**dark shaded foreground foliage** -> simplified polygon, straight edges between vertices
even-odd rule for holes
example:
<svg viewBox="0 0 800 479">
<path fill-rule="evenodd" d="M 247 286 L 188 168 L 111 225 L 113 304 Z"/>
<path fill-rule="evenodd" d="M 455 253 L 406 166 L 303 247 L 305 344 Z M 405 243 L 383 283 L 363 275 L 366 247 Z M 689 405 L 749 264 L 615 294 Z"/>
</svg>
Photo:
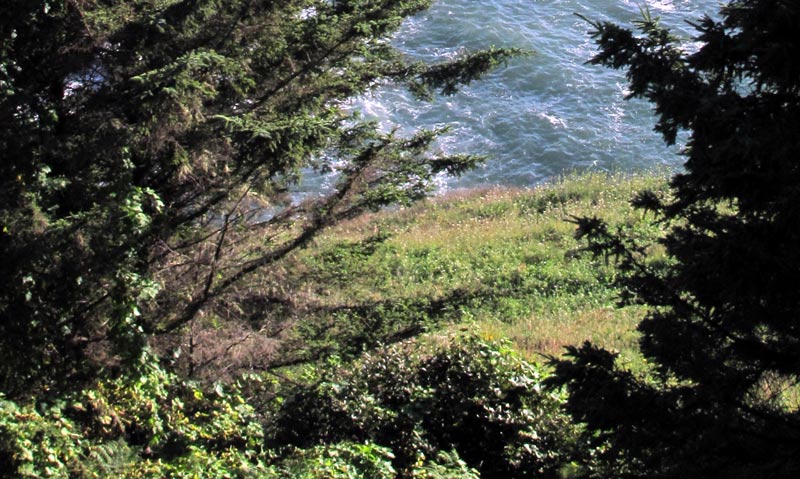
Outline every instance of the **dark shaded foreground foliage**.
<svg viewBox="0 0 800 479">
<path fill-rule="evenodd" d="M 542 370 L 517 358 L 506 344 L 488 344 L 471 337 L 461 337 L 442 347 L 421 347 L 409 342 L 371 352 L 355 363 L 328 362 L 327 366 L 291 380 L 267 381 L 256 376 L 246 377 L 235 383 L 206 390 L 152 365 L 142 369 L 138 375 L 99 381 L 91 387 L 52 402 L 21 406 L 6 400 L 0 401 L 0 453 L 5 477 L 110 477 L 133 478 L 182 477 L 231 477 L 272 478 L 285 477 L 364 478 L 447 478 L 560 477 L 577 445 L 575 428 L 560 410 L 562 398 L 542 388 Z"/>
<path fill-rule="evenodd" d="M 404 343 L 385 349 L 379 349 L 362 357 L 350 371 L 344 371 L 338 366 L 330 369 L 312 386 L 300 386 L 279 409 L 269 444 L 304 447 L 342 441 L 370 442 L 390 448 L 394 455 L 393 464 L 402 477 L 412 477 L 414 468 L 428 459 L 453 450 L 469 467 L 475 468 L 482 478 L 532 477 L 545 478 L 560 477 L 566 459 L 575 447 L 576 430 L 560 410 L 561 400 L 558 394 L 542 390 L 543 373 L 541 369 L 516 357 L 507 345 L 490 345 L 471 337 L 460 337 L 432 352 Z"/>
<path fill-rule="evenodd" d="M 617 258 L 624 302 L 649 306 L 648 316 L 639 324 L 641 350 L 655 370 L 646 380 L 617 365 L 616 355 L 590 344 L 570 349 L 571 360 L 556 361 L 558 382 L 569 387 L 568 409 L 578 421 L 587 424 L 586 435 L 602 453 L 586 470 L 586 477 L 688 478 L 693 477 L 751 478 L 756 477 L 789 478 L 800 476 L 800 403 L 797 398 L 800 375 L 800 206 L 800 41 L 796 31 L 800 16 L 797 2 L 780 0 L 735 0 L 724 5 L 715 19 L 707 16 L 696 23 L 700 48 L 690 54 L 648 14 L 639 25 L 641 36 L 609 23 L 593 23 L 600 52 L 591 62 L 627 70 L 632 95 L 653 101 L 659 117 L 657 129 L 669 144 L 675 142 L 679 131 L 688 131 L 685 171 L 672 178 L 670 199 L 645 191 L 634 202 L 642 209 L 653 211 L 670 230 L 661 241 L 672 261 L 655 266 L 642 262 L 642 245 L 620 235 L 598 218 L 578 219 L 578 234 L 587 239 L 591 253 Z"/>
</svg>

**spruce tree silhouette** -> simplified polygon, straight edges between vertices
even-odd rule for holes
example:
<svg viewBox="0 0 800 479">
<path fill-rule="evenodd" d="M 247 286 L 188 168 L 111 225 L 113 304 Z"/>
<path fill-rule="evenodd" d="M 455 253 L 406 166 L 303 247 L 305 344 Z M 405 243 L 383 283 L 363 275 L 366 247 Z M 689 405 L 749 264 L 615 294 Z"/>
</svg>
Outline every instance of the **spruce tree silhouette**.
<svg viewBox="0 0 800 479">
<path fill-rule="evenodd" d="M 667 261 L 647 261 L 647 245 L 638 244 L 595 217 L 577 219 L 577 236 L 585 238 L 592 254 L 617 258 L 623 303 L 649 305 L 647 315 L 639 325 L 641 351 L 654 368 L 646 380 L 618 366 L 615 354 L 588 343 L 569 349 L 567 360 L 553 360 L 557 368 L 556 384 L 566 384 L 570 394 L 568 408 L 575 418 L 587 424 L 586 439 L 601 447 L 597 456 L 584 460 L 585 477 L 800 477 L 800 413 L 796 397 L 800 371 L 800 58 L 800 4 L 786 0 L 737 0 L 722 7 L 715 19 L 707 15 L 695 24 L 699 49 L 690 53 L 646 11 L 638 25 L 639 35 L 611 23 L 591 22 L 599 51 L 590 63 L 626 70 L 632 96 L 652 101 L 659 119 L 656 128 L 671 145 L 682 130 L 688 132 L 684 170 L 672 178 L 669 198 L 660 198 L 652 192 L 642 192 L 632 201 L 640 208 L 653 211 L 669 232 L 660 240 L 667 252 Z"/>
</svg>

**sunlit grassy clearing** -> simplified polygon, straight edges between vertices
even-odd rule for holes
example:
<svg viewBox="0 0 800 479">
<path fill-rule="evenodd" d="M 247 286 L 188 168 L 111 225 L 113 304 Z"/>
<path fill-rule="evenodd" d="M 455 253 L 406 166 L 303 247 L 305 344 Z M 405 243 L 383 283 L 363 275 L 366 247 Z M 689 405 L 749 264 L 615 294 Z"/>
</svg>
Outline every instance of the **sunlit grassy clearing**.
<svg viewBox="0 0 800 479">
<path fill-rule="evenodd" d="M 306 292 L 307 300 L 323 311 L 349 310 L 341 319 L 351 327 L 370 314 L 370 321 L 407 323 L 416 321 L 430 332 L 442 326 L 473 329 L 485 337 L 508 337 L 522 354 L 534 360 L 541 354 L 561 354 L 564 346 L 589 340 L 622 352 L 624 357 L 635 362 L 636 336 L 634 329 L 643 312 L 636 308 L 615 309 L 614 267 L 601 258 L 595 259 L 579 252 L 581 245 L 573 238 L 575 227 L 568 220 L 580 216 L 599 216 L 613 225 L 622 225 L 629 233 L 648 239 L 660 233 L 652 218 L 630 208 L 629 201 L 635 192 L 644 189 L 665 190 L 664 174 L 630 175 L 581 174 L 567 177 L 533 189 L 489 189 L 453 192 L 407 209 L 370 215 L 344 225 L 322 238 L 299 258 L 295 270 L 303 272 L 298 286 Z M 380 309 L 370 309 L 370 304 L 381 304 Z"/>
</svg>

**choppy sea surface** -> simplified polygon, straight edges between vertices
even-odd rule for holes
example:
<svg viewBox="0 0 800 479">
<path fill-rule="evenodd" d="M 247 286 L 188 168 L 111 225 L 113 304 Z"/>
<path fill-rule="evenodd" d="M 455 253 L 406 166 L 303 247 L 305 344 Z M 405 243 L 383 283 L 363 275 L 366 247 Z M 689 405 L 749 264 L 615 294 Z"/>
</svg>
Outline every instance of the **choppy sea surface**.
<svg viewBox="0 0 800 479">
<path fill-rule="evenodd" d="M 451 125 L 451 131 L 439 141 L 438 148 L 445 153 L 475 153 L 489 157 L 480 167 L 458 179 L 440 178 L 440 190 L 487 185 L 531 186 L 569 171 L 634 171 L 659 167 L 677 168 L 682 162 L 678 145 L 668 148 L 653 128 L 656 120 L 650 104 L 639 100 L 625 100 L 627 84 L 624 72 L 586 64 L 597 50 L 588 33 L 592 26 L 576 14 L 595 20 L 609 20 L 628 27 L 641 18 L 643 8 L 662 20 L 691 50 L 693 29 L 686 21 L 698 19 L 704 12 L 713 15 L 719 4 L 717 0 L 438 0 L 430 9 L 408 20 L 394 38 L 395 45 L 411 58 L 435 62 L 451 58 L 460 53 L 490 46 L 517 47 L 533 52 L 532 56 L 516 59 L 450 97 L 439 97 L 430 103 L 415 100 L 402 88 L 383 88 L 352 103 L 365 117 L 377 120 L 384 129 L 399 128 L 400 132 Z M 324 190 L 328 179 L 313 175 L 301 187 L 308 192 Z"/>
</svg>

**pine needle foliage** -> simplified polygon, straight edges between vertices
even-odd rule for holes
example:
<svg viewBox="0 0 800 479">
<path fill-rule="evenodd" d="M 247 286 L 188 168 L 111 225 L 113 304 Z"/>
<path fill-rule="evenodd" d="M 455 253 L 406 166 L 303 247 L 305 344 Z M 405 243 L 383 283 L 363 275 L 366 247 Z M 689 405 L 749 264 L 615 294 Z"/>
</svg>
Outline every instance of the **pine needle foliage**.
<svg viewBox="0 0 800 479">
<path fill-rule="evenodd" d="M 800 378 L 800 296 L 796 293 L 800 280 L 800 168 L 796 159 L 800 146 L 800 45 L 795 29 L 800 17 L 797 2 L 778 0 L 735 0 L 723 6 L 716 17 L 705 16 L 696 23 L 698 50 L 687 50 L 646 11 L 637 34 L 611 23 L 592 22 L 599 51 L 591 63 L 626 69 L 632 96 L 651 100 L 659 119 L 656 129 L 668 143 L 674 143 L 680 131 L 688 132 L 685 170 L 673 177 L 668 201 L 648 192 L 638 195 L 635 205 L 654 212 L 669 229 L 661 241 L 671 261 L 646 266 L 641 245 L 615 233 L 614 229 L 598 218 L 578 219 L 578 235 L 586 239 L 588 251 L 617 258 L 623 302 L 647 305 L 650 313 L 639 325 L 641 351 L 654 367 L 654 375 L 644 379 L 616 365 L 616 355 L 588 343 L 570 350 L 571 360 L 556 361 L 559 377 L 570 389 L 569 407 L 575 418 L 587 424 L 587 433 L 603 452 L 587 463 L 586 477 L 796 477 L 800 472 L 800 408 L 790 400 Z"/>
<path fill-rule="evenodd" d="M 429 0 L 37 0 L 8 0 L 0 6 L 0 253 L 0 389 L 10 398 L 48 394 L 86 382 L 98 374 L 138 365 L 151 339 L 179 332 L 202 316 L 224 317 L 232 298 L 257 297 L 280 281 L 264 273 L 257 284 L 246 284 L 246 279 L 308 243 L 317 233 L 343 219 L 391 204 L 409 204 L 428 193 L 432 176 L 442 172 L 457 174 L 479 161 L 475 156 L 438 156 L 427 151 L 439 132 L 422 131 L 407 138 L 382 131 L 345 108 L 349 100 L 386 83 L 408 84 L 419 97 L 450 93 L 518 52 L 501 48 L 472 53 L 444 64 L 426 65 L 404 59 L 387 40 L 404 19 L 429 6 Z M 291 203 L 286 194 L 304 170 L 338 171 L 336 187 L 327 196 Z"/>
</svg>

